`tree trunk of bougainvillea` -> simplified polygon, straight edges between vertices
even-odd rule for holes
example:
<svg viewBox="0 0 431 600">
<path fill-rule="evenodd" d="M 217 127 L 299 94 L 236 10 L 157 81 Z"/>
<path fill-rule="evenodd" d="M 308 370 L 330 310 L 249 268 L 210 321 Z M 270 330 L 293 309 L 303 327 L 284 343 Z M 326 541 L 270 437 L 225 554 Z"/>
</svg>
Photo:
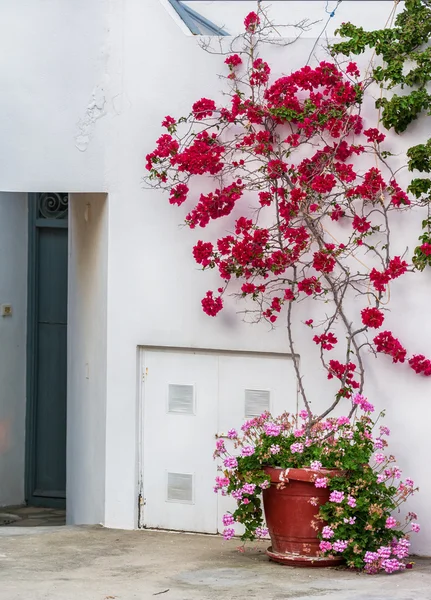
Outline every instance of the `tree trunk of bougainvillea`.
<svg viewBox="0 0 431 600">
<path fill-rule="evenodd" d="M 299 567 L 316 567 L 335 566 L 341 564 L 344 560 L 339 556 L 322 556 L 318 534 L 322 532 L 325 523 L 320 519 L 318 514 L 320 506 L 329 501 L 329 488 L 315 488 L 316 476 L 327 477 L 333 475 L 340 475 L 340 471 L 323 469 L 319 471 L 305 468 L 301 469 L 281 469 L 266 467 L 264 472 L 270 476 L 271 486 L 263 492 L 263 500 L 266 521 L 271 540 L 271 545 L 267 551 L 269 558 L 274 561 L 287 565 Z"/>
</svg>

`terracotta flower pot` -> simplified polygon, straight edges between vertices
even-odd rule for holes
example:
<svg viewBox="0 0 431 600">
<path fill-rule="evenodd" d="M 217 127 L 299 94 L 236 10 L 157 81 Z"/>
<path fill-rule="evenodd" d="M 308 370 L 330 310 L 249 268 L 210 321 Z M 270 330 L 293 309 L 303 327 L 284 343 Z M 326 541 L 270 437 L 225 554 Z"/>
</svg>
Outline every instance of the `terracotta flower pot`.
<svg viewBox="0 0 431 600">
<path fill-rule="evenodd" d="M 263 499 L 266 521 L 272 544 L 267 551 L 269 558 L 274 561 L 287 565 L 303 567 L 313 567 L 334 566 L 342 563 L 343 559 L 339 556 L 329 557 L 320 556 L 318 533 L 322 530 L 324 523 L 318 517 L 319 507 L 329 500 L 329 490 L 325 488 L 316 488 L 314 482 L 316 477 L 327 477 L 339 475 L 341 471 L 322 469 L 318 471 L 306 468 L 294 469 L 283 469 L 267 467 L 263 470 L 270 476 L 271 486 L 263 491 Z"/>
</svg>

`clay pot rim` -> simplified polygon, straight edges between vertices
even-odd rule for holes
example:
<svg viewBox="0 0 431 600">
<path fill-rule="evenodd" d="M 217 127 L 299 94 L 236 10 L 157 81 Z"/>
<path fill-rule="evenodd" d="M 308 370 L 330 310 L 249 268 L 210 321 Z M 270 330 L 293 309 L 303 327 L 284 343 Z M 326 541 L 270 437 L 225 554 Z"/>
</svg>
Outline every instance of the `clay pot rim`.
<svg viewBox="0 0 431 600">
<path fill-rule="evenodd" d="M 330 469 L 322 468 L 318 470 L 311 469 L 310 467 L 294 468 L 290 468 L 272 467 L 268 466 L 263 469 L 266 474 L 269 475 L 272 483 L 277 483 L 282 482 L 286 483 L 290 480 L 314 483 L 317 477 L 333 477 L 343 475 L 345 471 L 338 469 Z"/>
</svg>

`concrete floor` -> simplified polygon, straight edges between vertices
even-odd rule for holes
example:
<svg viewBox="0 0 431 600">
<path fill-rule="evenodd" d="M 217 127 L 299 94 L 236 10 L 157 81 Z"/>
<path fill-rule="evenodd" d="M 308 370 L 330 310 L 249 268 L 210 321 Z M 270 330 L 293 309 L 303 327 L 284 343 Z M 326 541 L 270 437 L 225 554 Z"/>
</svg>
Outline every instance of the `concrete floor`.
<svg viewBox="0 0 431 600">
<path fill-rule="evenodd" d="M 9 523 L 3 526 L 12 527 L 52 527 L 65 525 L 66 519 L 66 515 L 65 510 L 59 509 L 52 509 L 23 506 L 13 507 L 0 508 L 0 521 L 3 514 L 6 521 L 10 515 L 10 517 L 15 517 L 19 520 L 13 521 L 11 518 Z"/>
<path fill-rule="evenodd" d="M 0 527 L 0 600 L 145 600 L 159 597 L 164 600 L 284 600 L 291 599 L 308 600 L 320 597 L 335 600 L 431 600 L 431 559 L 417 559 L 413 570 L 394 575 L 368 576 L 343 570 L 321 569 L 306 570 L 280 566 L 268 561 L 264 552 L 267 543 L 260 543 L 243 553 L 237 552 L 235 542 L 226 542 L 219 537 L 146 531 L 127 531 L 107 530 L 100 527 L 81 528 L 65 527 Z"/>
</svg>

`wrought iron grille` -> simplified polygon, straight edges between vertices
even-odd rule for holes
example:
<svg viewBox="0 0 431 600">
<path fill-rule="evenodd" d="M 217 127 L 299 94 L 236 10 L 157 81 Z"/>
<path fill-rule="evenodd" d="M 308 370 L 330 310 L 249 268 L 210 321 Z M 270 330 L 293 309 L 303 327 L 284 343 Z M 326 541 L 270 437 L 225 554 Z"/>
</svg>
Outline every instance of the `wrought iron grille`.
<svg viewBox="0 0 431 600">
<path fill-rule="evenodd" d="M 38 194 L 37 203 L 37 219 L 68 219 L 68 193 L 57 193 L 49 192 Z"/>
</svg>

